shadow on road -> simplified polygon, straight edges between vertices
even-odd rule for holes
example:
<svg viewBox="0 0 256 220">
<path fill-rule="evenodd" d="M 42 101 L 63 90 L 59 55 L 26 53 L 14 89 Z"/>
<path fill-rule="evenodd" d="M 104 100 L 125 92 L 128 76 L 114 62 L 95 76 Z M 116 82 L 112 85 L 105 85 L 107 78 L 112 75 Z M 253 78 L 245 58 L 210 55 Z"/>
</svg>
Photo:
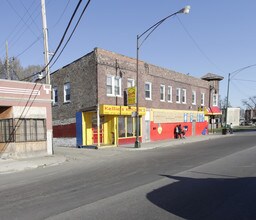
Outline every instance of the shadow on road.
<svg viewBox="0 0 256 220">
<path fill-rule="evenodd" d="M 161 188 L 155 190 L 147 194 L 147 198 L 154 204 L 163 209 L 177 216 L 187 219 L 238 219 L 256 219 L 256 177 L 240 178 L 210 178 L 198 179 L 186 177 L 160 175 L 172 179 L 172 183 Z"/>
</svg>

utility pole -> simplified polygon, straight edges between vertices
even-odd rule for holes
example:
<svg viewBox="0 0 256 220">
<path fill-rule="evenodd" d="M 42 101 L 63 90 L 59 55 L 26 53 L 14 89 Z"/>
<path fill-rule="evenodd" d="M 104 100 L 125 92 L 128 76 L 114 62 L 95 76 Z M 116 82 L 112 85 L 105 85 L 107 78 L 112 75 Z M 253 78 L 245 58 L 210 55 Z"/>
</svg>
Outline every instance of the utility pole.
<svg viewBox="0 0 256 220">
<path fill-rule="evenodd" d="M 50 84 L 50 74 L 49 61 L 49 57 L 48 40 L 48 33 L 46 17 L 45 0 L 41 0 L 42 16 L 43 31 L 44 41 L 44 56 L 45 68 L 46 80 L 46 84 Z"/>
<path fill-rule="evenodd" d="M 8 49 L 8 43 L 6 40 L 6 77 L 9 81 L 10 79 L 10 77 L 9 64 Z"/>
<path fill-rule="evenodd" d="M 50 88 L 51 87 L 50 82 L 50 73 L 49 62 L 49 58 L 48 39 L 48 32 L 46 18 L 45 0 L 41 0 L 42 16 L 43 33 L 44 39 L 44 54 L 45 68 L 46 84 L 48 84 Z M 51 128 L 51 130 L 47 131 L 47 152 L 49 155 L 53 155 L 53 137 L 52 126 L 50 126 Z M 52 111 L 51 107 L 49 111 Z M 52 112 L 48 113 L 51 114 L 51 113 Z"/>
</svg>

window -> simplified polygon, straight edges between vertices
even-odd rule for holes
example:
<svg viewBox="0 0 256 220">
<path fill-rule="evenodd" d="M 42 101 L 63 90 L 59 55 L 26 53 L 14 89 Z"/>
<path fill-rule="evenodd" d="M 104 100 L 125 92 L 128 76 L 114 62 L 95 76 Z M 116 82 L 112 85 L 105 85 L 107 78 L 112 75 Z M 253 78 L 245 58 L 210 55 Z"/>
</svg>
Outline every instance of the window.
<svg viewBox="0 0 256 220">
<path fill-rule="evenodd" d="M 123 116 L 119 116 L 118 121 L 118 125 L 119 137 L 125 137 L 125 117 Z"/>
<path fill-rule="evenodd" d="M 213 106 L 218 106 L 218 94 L 213 94 Z"/>
<path fill-rule="evenodd" d="M 41 141 L 46 140 L 46 132 L 45 119 L 15 119 L 16 128 L 15 137 L 15 142 L 23 142 L 28 141 L 26 142 L 37 141 Z"/>
<path fill-rule="evenodd" d="M 53 98 L 53 105 L 57 104 L 58 102 L 58 91 L 56 86 L 54 89 L 53 87 L 53 96 L 52 94 Z"/>
<path fill-rule="evenodd" d="M 107 95 L 110 96 L 121 96 L 121 78 L 118 76 L 107 76 Z"/>
<path fill-rule="evenodd" d="M 118 77 L 115 77 L 115 91 L 114 95 L 117 96 L 121 96 L 121 80 L 120 79 L 122 78 Z"/>
<path fill-rule="evenodd" d="M 22 142 L 46 140 L 46 130 L 45 119 L 3 119 L 5 120 L 0 120 L 0 141 L 1 143 L 12 142 Z"/>
<path fill-rule="evenodd" d="M 134 87 L 134 79 L 127 79 L 127 88 Z"/>
<path fill-rule="evenodd" d="M 201 106 L 204 106 L 205 104 L 205 93 L 201 93 Z"/>
<path fill-rule="evenodd" d="M 134 137 L 136 134 L 136 119 L 130 116 L 119 116 L 118 119 L 118 128 L 119 138 L 128 137 Z M 139 136 L 141 136 L 140 125 L 139 127 Z M 141 118 L 140 116 L 139 120 L 139 124 L 140 124 Z"/>
<path fill-rule="evenodd" d="M 0 143 L 12 142 L 14 141 L 13 136 L 14 138 L 13 131 L 13 120 L 11 119 L 2 119 L 4 120 L 0 120 Z"/>
<path fill-rule="evenodd" d="M 165 101 L 165 85 L 160 85 L 160 101 Z"/>
<path fill-rule="evenodd" d="M 167 100 L 168 102 L 172 102 L 172 86 L 168 86 L 167 95 Z"/>
<path fill-rule="evenodd" d="M 69 102 L 70 102 L 70 83 L 68 82 L 69 83 L 65 83 L 64 86 L 64 103 Z"/>
<path fill-rule="evenodd" d="M 192 104 L 195 105 L 196 105 L 196 91 L 192 91 Z"/>
<path fill-rule="evenodd" d="M 182 89 L 182 103 L 185 104 L 186 104 L 186 89 Z"/>
<path fill-rule="evenodd" d="M 133 121 L 134 121 L 132 117 L 127 117 L 127 137 L 134 136 Z"/>
<path fill-rule="evenodd" d="M 180 88 L 176 88 L 176 103 L 180 103 L 180 101 L 181 89 Z"/>
<path fill-rule="evenodd" d="M 145 85 L 145 99 L 147 100 L 151 100 L 152 98 L 152 93 L 151 95 L 152 91 L 152 84 L 148 82 L 146 82 Z"/>
</svg>

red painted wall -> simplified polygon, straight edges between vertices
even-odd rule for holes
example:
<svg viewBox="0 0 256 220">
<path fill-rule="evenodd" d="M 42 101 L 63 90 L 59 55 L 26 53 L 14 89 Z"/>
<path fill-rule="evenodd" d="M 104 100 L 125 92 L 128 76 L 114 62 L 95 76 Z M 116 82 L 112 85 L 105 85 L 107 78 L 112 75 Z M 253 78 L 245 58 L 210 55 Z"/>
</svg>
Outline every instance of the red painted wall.
<svg viewBox="0 0 256 220">
<path fill-rule="evenodd" d="M 53 136 L 54 138 L 69 137 L 76 137 L 76 125 L 75 123 L 71 123 L 73 124 L 61 125 L 53 126 Z"/>
<path fill-rule="evenodd" d="M 188 128 L 188 129 L 185 136 L 191 136 L 192 134 L 192 123 L 188 122 L 184 123 L 166 123 L 158 124 L 151 122 L 150 129 L 150 135 L 151 141 L 165 140 L 168 139 L 174 139 L 175 129 L 176 126 L 180 124 L 181 124 L 182 129 L 185 126 L 189 127 Z M 196 135 L 202 135 L 202 131 L 208 126 L 208 123 L 206 122 L 197 122 L 196 125 Z M 162 127 L 162 131 L 159 135 L 158 131 L 158 127 L 160 126 Z"/>
<path fill-rule="evenodd" d="M 124 138 L 118 139 L 118 145 L 133 144 L 135 143 L 136 138 L 134 137 L 132 138 Z M 142 142 L 142 140 L 143 139 L 139 138 L 139 141 Z"/>
</svg>

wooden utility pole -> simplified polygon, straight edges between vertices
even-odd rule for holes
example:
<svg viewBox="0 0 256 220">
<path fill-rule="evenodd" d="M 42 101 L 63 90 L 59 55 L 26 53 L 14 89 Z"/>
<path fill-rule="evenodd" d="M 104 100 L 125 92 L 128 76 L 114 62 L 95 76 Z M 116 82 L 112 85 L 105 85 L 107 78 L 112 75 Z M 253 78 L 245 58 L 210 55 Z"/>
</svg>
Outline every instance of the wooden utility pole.
<svg viewBox="0 0 256 220">
<path fill-rule="evenodd" d="M 46 80 L 46 84 L 50 84 L 50 74 L 49 61 L 49 57 L 48 40 L 48 33 L 46 17 L 45 0 L 41 0 L 42 16 L 43 31 L 44 41 L 44 56 L 45 68 Z"/>
</svg>

